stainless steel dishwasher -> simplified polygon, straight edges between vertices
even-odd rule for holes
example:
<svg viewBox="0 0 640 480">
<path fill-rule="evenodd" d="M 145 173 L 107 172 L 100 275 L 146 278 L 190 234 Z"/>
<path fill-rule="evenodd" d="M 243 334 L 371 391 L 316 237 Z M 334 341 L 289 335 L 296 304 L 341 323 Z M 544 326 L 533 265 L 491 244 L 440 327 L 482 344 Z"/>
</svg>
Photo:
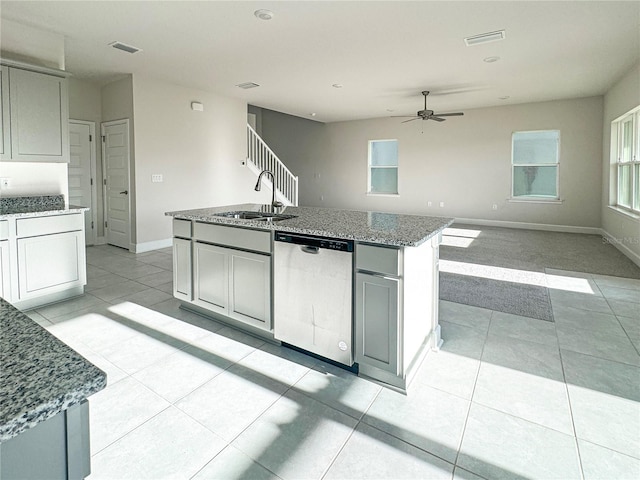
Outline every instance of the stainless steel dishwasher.
<svg viewBox="0 0 640 480">
<path fill-rule="evenodd" d="M 352 338 L 352 305 L 353 241 L 341 240 L 279 232 L 275 232 L 274 257 L 274 336 L 278 340 L 348 366 L 353 365 Z"/>
</svg>

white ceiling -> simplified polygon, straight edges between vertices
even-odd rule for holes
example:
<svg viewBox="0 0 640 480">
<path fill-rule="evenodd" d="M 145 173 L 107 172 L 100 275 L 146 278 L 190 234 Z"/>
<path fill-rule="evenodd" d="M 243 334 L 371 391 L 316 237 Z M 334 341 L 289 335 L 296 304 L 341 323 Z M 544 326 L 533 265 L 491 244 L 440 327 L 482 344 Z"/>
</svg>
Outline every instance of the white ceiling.
<svg viewBox="0 0 640 480">
<path fill-rule="evenodd" d="M 421 90 L 432 90 L 428 107 L 441 111 L 601 95 L 640 59 L 640 1 L 509 1 L 445 1 L 285 1 L 114 2 L 78 1 L 15 2 L 2 0 L 0 14 L 3 18 L 65 36 L 66 68 L 76 76 L 103 82 L 125 73 L 148 75 L 178 84 L 240 98 L 251 104 L 325 122 L 410 114 L 422 108 Z M 505 29 L 506 40 L 466 48 L 463 37 Z M 106 45 L 116 40 L 144 49 L 132 56 Z M 275 15 L 271 21 L 259 21 L 253 14 L 258 8 L 269 8 Z M 250 81 L 261 87 L 243 91 L 234 85 Z M 485 63 L 484 57 L 500 56 L 499 62 Z M 338 82 L 343 88 L 332 88 Z"/>
</svg>

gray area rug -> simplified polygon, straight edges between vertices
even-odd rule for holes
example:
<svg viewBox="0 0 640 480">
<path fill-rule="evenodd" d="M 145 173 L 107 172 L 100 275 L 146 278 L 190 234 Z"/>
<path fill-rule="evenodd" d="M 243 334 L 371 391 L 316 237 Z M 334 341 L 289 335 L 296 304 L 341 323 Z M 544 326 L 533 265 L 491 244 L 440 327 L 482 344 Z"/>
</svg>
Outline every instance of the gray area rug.
<svg viewBox="0 0 640 480">
<path fill-rule="evenodd" d="M 497 311 L 553 322 L 553 316 L 547 288 L 543 287 L 463 275 L 440 272 L 440 299 L 463 304 L 481 307 Z"/>
<path fill-rule="evenodd" d="M 529 272 L 544 273 L 545 268 L 640 279 L 640 268 L 613 246 L 597 235 L 591 235 L 454 224 L 450 235 L 470 239 L 469 232 L 480 232 L 465 248 L 445 245 L 440 246 L 440 259 L 468 264 L 492 266 Z M 541 286 L 490 279 L 477 276 L 440 272 L 440 299 L 553 322 L 551 306 L 547 288 Z"/>
</svg>

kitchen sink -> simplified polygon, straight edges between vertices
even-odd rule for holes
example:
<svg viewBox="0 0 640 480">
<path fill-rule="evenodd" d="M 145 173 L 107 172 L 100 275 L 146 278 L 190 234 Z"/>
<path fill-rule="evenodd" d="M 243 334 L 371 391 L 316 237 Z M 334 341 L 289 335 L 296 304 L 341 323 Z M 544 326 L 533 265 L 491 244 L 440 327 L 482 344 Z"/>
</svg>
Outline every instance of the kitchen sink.
<svg viewBox="0 0 640 480">
<path fill-rule="evenodd" d="M 234 211 L 230 212 L 225 212 L 214 215 L 216 216 L 237 219 L 246 220 L 250 220 L 267 222 L 271 222 L 284 220 L 293 218 L 297 217 L 294 215 L 280 214 L 264 212 L 248 211 Z"/>
</svg>

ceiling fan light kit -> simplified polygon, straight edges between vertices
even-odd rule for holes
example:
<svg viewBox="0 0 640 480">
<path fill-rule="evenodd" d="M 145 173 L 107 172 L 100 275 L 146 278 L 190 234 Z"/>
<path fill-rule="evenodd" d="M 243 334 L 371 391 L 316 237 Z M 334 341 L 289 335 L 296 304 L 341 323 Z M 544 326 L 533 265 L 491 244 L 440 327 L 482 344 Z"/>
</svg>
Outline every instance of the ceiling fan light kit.
<svg viewBox="0 0 640 480">
<path fill-rule="evenodd" d="M 447 119 L 442 117 L 459 116 L 465 115 L 463 112 L 441 113 L 436 113 L 432 110 L 427 109 L 427 97 L 430 92 L 425 90 L 421 92 L 424 97 L 424 109 L 417 112 L 415 116 L 411 116 L 409 120 L 406 120 L 400 123 L 406 123 L 411 121 L 420 119 L 425 120 L 432 120 L 442 122 Z M 407 116 L 392 116 L 395 118 L 407 118 Z"/>
</svg>

